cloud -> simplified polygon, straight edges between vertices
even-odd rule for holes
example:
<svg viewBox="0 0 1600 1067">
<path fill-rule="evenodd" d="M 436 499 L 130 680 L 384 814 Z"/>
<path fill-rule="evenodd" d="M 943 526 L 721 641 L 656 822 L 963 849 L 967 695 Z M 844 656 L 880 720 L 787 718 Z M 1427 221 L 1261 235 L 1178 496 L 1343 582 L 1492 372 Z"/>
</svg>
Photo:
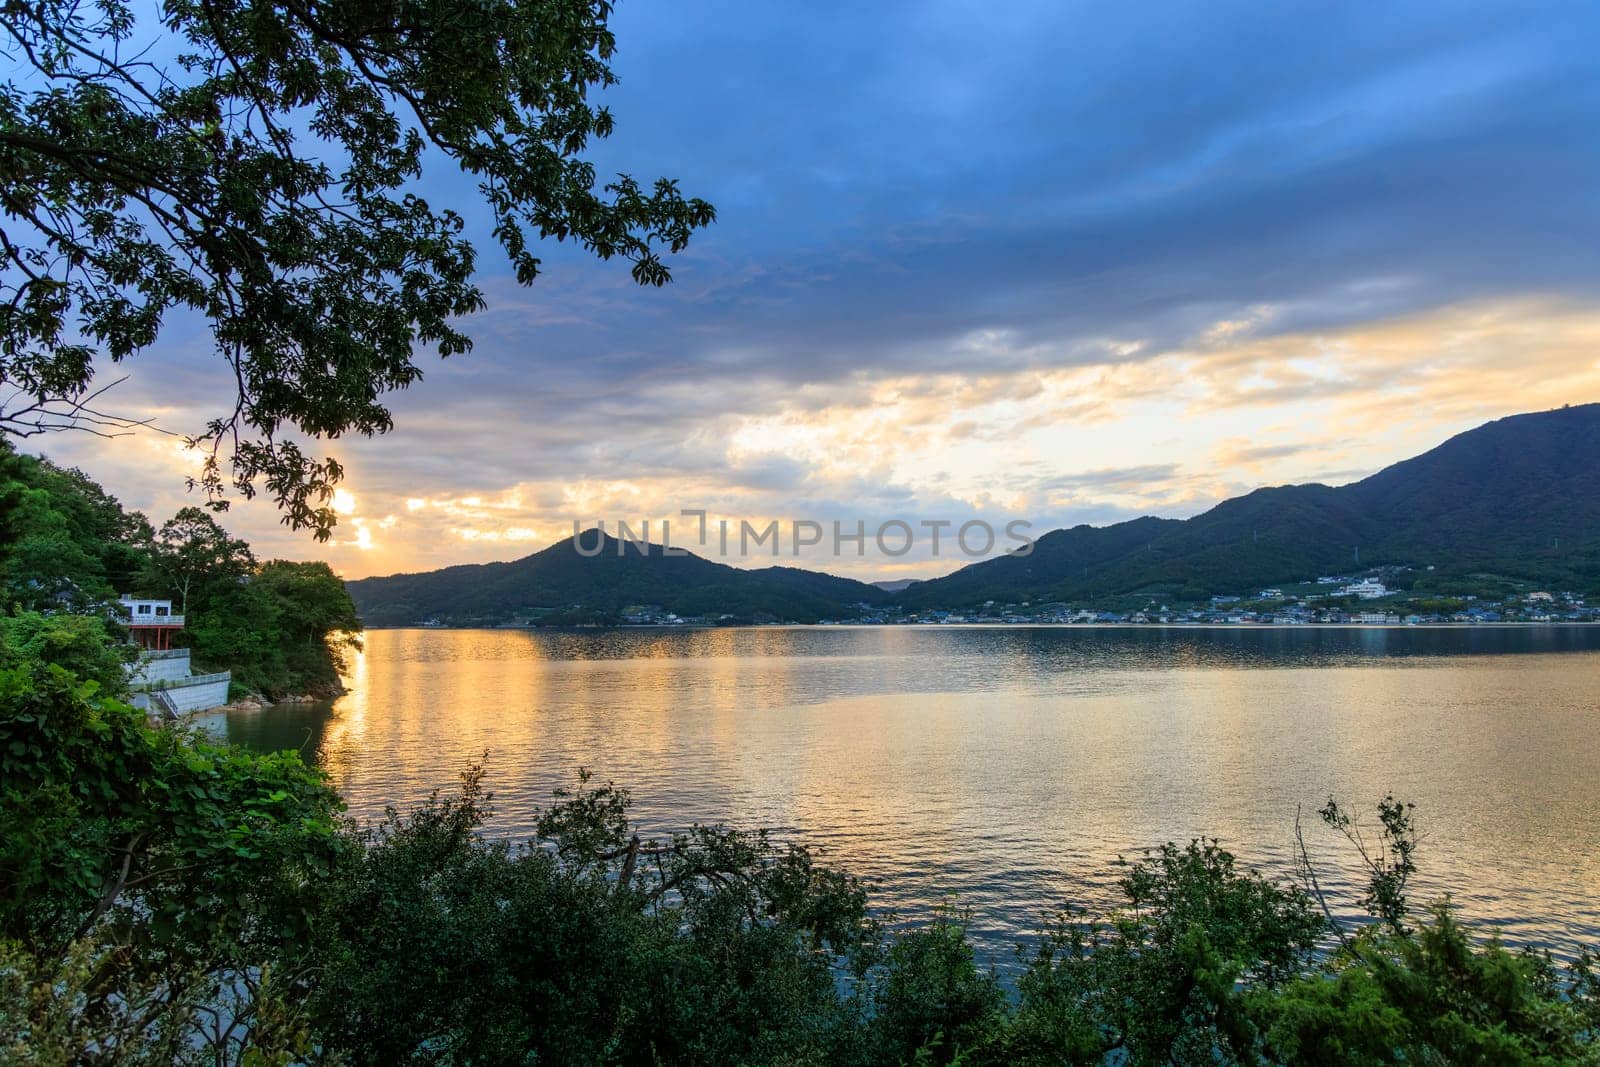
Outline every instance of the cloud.
<svg viewBox="0 0 1600 1067">
<path fill-rule="evenodd" d="M 1247 438 L 1230 438 L 1220 443 L 1212 452 L 1214 462 L 1221 467 L 1246 467 L 1257 468 L 1269 462 L 1301 455 L 1311 448 L 1310 443 L 1296 442 L 1277 444 L 1254 444 Z"/>
<path fill-rule="evenodd" d="M 1070 474 L 1057 475 L 1033 484 L 1035 488 L 1046 491 L 1054 489 L 1112 489 L 1142 488 L 1155 484 L 1167 483 L 1176 477 L 1180 468 L 1175 464 L 1151 464 L 1134 467 L 1091 470 Z"/>
<path fill-rule="evenodd" d="M 353 511 L 328 547 L 282 529 L 269 506 L 239 503 L 227 520 L 277 553 L 323 554 L 352 575 L 510 556 L 566 535 L 575 515 L 671 516 L 688 506 L 739 516 L 1024 516 L 1042 525 L 1194 512 L 1258 484 L 1369 472 L 1491 416 L 1600 397 L 1599 141 L 1587 135 L 1600 102 L 1600 73 L 1587 52 L 1600 16 L 1590 4 L 1554 3 L 1530 20 L 1521 4 L 1009 6 L 1005 9 L 941 2 L 765 8 L 709 0 L 688 11 L 636 3 L 618 8 L 617 136 L 596 149 L 599 172 L 668 173 L 719 206 L 719 221 L 676 261 L 674 286 L 640 291 L 621 269 L 559 244 L 546 247 L 546 274 L 529 290 L 509 280 L 467 179 L 434 178 L 428 195 L 460 206 L 483 247 L 488 310 L 465 323 L 477 342 L 472 354 L 440 362 L 420 353 L 427 380 L 393 399 L 398 429 L 383 438 L 329 443 L 347 465 Z M 123 405 L 184 433 L 200 428 L 229 384 L 201 328 L 179 320 L 158 347 L 131 360 Z M 193 460 L 158 444 L 49 441 L 138 507 L 174 511 Z"/>
</svg>

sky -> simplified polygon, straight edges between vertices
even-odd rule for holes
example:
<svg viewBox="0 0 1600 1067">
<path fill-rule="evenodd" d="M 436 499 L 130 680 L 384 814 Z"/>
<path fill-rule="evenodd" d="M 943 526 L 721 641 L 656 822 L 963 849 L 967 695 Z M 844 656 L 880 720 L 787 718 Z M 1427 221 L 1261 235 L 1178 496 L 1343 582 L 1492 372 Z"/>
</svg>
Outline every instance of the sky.
<svg viewBox="0 0 1600 1067">
<path fill-rule="evenodd" d="M 330 543 L 282 527 L 269 504 L 237 504 L 222 520 L 266 557 L 323 558 L 348 578 L 523 556 L 595 523 L 670 519 L 681 545 L 694 518 L 879 526 L 886 521 L 1030 522 L 1032 532 L 1153 514 L 1183 518 L 1263 484 L 1352 481 L 1496 416 L 1600 399 L 1600 11 L 1591 3 L 989 3 L 764 4 L 622 0 L 614 16 L 619 84 L 604 95 L 618 129 L 592 153 L 600 171 L 671 177 L 717 206 L 718 221 L 673 262 L 675 283 L 660 291 L 635 287 L 624 263 L 601 264 L 554 245 L 534 286 L 517 287 L 459 174 L 429 174 L 424 192 L 463 211 L 477 234 L 487 309 L 466 322 L 475 350 L 444 361 L 423 353 L 424 381 L 392 399 L 397 428 L 385 436 L 328 443 L 348 470 Z M 179 431 L 198 431 L 230 386 L 203 332 L 177 325 L 127 365 L 117 401 Z M 188 502 L 183 478 L 197 463 L 168 437 L 147 433 L 112 441 L 58 434 L 41 450 L 84 469 L 157 522 Z M 902 556 L 829 544 L 777 560 L 867 579 L 934 576 L 970 560 L 919 540 Z"/>
</svg>

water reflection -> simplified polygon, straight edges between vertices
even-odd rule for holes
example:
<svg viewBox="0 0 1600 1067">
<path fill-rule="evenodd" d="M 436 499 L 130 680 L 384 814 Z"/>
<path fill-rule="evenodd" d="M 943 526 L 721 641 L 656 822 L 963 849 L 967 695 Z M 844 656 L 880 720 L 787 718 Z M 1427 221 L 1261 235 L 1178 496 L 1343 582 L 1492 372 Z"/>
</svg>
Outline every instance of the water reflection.
<svg viewBox="0 0 1600 1067">
<path fill-rule="evenodd" d="M 340 701 L 229 715 L 228 737 L 260 749 L 295 747 L 325 767 L 359 816 L 415 802 L 487 752 L 500 832 L 522 833 L 551 791 L 585 765 L 635 791 L 640 818 L 654 830 L 698 820 L 773 827 L 825 846 L 834 861 L 880 882 L 882 902 L 913 915 L 951 894 L 973 909 L 980 934 L 997 947 L 1032 929 L 1040 913 L 1065 902 L 1094 903 L 1107 893 L 1116 855 L 1164 840 L 1216 834 L 1255 865 L 1282 869 L 1290 860 L 1295 809 L 1315 810 L 1331 793 L 1367 807 L 1389 790 L 1418 802 L 1428 836 L 1422 853 L 1425 892 L 1451 891 L 1469 912 L 1513 937 L 1562 944 L 1600 931 L 1600 822 L 1594 818 L 1593 786 L 1600 777 L 1600 629 L 1583 627 L 1437 629 L 1169 629 L 944 627 L 575 632 L 393 630 L 370 633 Z M 1344 877 L 1327 834 L 1310 838 L 1335 885 Z"/>
</svg>

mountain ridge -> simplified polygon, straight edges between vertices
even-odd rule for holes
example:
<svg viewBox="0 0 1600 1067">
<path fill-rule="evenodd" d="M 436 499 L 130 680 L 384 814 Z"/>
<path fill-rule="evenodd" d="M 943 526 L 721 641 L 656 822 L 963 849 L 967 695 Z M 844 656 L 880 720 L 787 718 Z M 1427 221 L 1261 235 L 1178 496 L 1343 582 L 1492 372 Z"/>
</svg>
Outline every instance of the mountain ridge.
<svg viewBox="0 0 1600 1067">
<path fill-rule="evenodd" d="M 368 625 L 390 625 L 431 620 L 615 621 L 631 607 L 650 608 L 681 616 L 727 615 L 737 620 L 784 619 L 812 622 L 837 614 L 841 605 L 886 603 L 889 594 L 870 585 L 820 572 L 780 565 L 754 569 L 737 568 L 678 549 L 667 552 L 662 545 L 621 542 L 602 530 L 590 529 L 516 561 L 457 565 L 439 570 L 356 580 L 345 583 Z"/>
<path fill-rule="evenodd" d="M 1029 599 L 1080 599 L 1150 590 L 1189 599 L 1376 566 L 1434 566 L 1441 576 L 1487 571 L 1534 579 L 1594 583 L 1600 576 L 1600 402 L 1503 417 L 1453 436 L 1436 447 L 1345 486 L 1332 487 L 1316 483 L 1259 488 L 1185 520 L 1137 519 L 1105 527 L 1076 527 L 1039 538 L 1030 557 L 1005 556 L 980 562 L 907 590 L 906 606 L 961 607 L 980 602 L 985 588 L 1000 588 Z M 1124 539 L 1138 523 L 1164 523 L 1157 535 L 1082 573 L 1068 556 L 1083 538 Z M 1033 582 L 1016 580 L 1023 571 L 1037 576 Z"/>
<path fill-rule="evenodd" d="M 817 571 L 778 566 L 744 569 L 651 545 L 647 553 L 604 534 L 603 550 L 592 557 L 575 552 L 570 538 L 523 559 L 352 581 L 346 584 L 369 625 L 439 619 L 458 621 L 516 619 L 615 621 L 629 606 L 652 606 L 677 615 L 815 621 L 880 609 L 964 609 L 987 602 L 1079 601 L 1144 592 L 1184 600 L 1378 566 L 1433 567 L 1439 578 L 1482 572 L 1583 586 L 1600 582 L 1600 402 L 1497 418 L 1355 482 L 1336 487 L 1313 483 L 1258 488 L 1185 520 L 1146 516 L 1106 526 L 1077 525 L 1040 535 L 1029 555 L 1007 554 L 893 590 Z"/>
</svg>

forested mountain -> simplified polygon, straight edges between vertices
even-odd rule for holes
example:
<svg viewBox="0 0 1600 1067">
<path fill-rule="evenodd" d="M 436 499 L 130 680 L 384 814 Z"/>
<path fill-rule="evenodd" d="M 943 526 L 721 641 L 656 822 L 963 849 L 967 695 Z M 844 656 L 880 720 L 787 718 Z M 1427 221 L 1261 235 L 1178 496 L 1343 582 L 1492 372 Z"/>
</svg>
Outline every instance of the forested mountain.
<svg viewBox="0 0 1600 1067">
<path fill-rule="evenodd" d="M 1375 551 L 1386 554 L 1437 552 L 1473 566 L 1522 567 L 1594 575 L 1600 531 L 1600 403 L 1508 417 L 1463 434 L 1418 457 L 1396 464 L 1347 489 L 1380 524 Z"/>
<path fill-rule="evenodd" d="M 1053 531 L 1038 538 L 1031 554 L 1003 556 L 966 567 L 947 576 L 910 585 L 897 596 L 897 602 L 913 607 L 939 607 L 995 600 L 1007 603 L 1035 598 L 1039 590 L 1065 585 L 1139 551 L 1144 551 L 1169 529 L 1182 525 L 1178 520 L 1146 517 L 1102 528 L 1085 525 Z"/>
<path fill-rule="evenodd" d="M 911 607 L 961 607 L 988 600 L 1069 600 L 1149 590 L 1188 600 L 1384 564 L 1433 567 L 1436 578 L 1486 572 L 1591 589 L 1600 583 L 1600 403 L 1504 418 L 1455 436 L 1435 449 L 1341 488 L 1315 484 L 1260 489 L 1184 521 L 1143 518 L 1102 528 L 1081 526 L 1040 537 L 1031 556 L 992 559 L 906 589 L 899 601 Z"/>
<path fill-rule="evenodd" d="M 893 591 L 792 567 L 742 570 L 691 555 L 667 556 L 655 545 L 646 556 L 631 545 L 619 556 L 613 538 L 592 558 L 576 553 L 570 539 L 518 561 L 350 582 L 350 592 L 368 624 L 403 624 L 431 618 L 449 622 L 535 619 L 569 621 L 614 619 L 625 607 L 651 605 L 682 615 L 770 616 L 801 621 L 856 615 L 860 605 L 961 609 L 986 602 L 1069 601 L 1142 592 L 1189 600 L 1388 564 L 1433 567 L 1436 580 L 1484 572 L 1590 590 L 1600 583 L 1600 403 L 1499 419 L 1353 484 L 1340 487 L 1312 484 L 1258 489 L 1186 520 L 1145 517 L 1104 527 L 1079 526 L 1042 535 L 1029 556 L 1002 556 Z"/>
<path fill-rule="evenodd" d="M 874 586 L 813 571 L 781 566 L 748 570 L 713 562 L 692 554 L 666 554 L 661 547 L 619 543 L 616 539 L 593 530 L 582 533 L 580 543 L 589 555 L 578 553 L 571 537 L 530 556 L 512 562 L 457 566 L 431 572 L 358 580 L 346 584 L 367 625 L 397 625 L 432 619 L 453 623 L 522 620 L 555 622 L 614 621 L 629 607 L 652 607 L 682 616 L 729 615 L 742 619 L 767 617 L 807 622 L 857 612 L 856 604 L 885 604 L 890 596 Z"/>
</svg>

